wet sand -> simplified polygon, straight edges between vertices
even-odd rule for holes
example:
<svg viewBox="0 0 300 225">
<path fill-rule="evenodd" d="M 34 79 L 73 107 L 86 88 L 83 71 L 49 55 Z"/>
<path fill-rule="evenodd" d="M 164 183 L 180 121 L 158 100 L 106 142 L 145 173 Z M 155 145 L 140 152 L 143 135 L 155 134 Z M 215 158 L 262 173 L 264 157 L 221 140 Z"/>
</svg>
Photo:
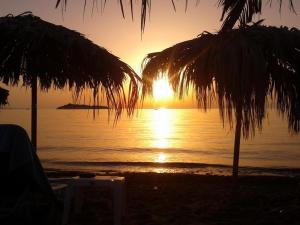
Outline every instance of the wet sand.
<svg viewBox="0 0 300 225">
<path fill-rule="evenodd" d="M 120 174 L 126 178 L 126 212 L 123 220 L 123 224 L 132 225 L 157 225 L 162 224 L 171 225 L 205 224 L 232 224 L 237 225 L 252 224 L 300 225 L 300 177 L 250 176 L 240 177 L 238 189 L 234 191 L 230 177 L 226 176 L 179 174 L 137 173 Z M 113 224 L 112 215 L 112 195 L 111 190 L 103 188 L 85 188 L 81 190 L 85 194 L 83 209 L 79 214 L 72 213 L 70 217 L 70 225 L 80 225 Z M 58 176 L 72 176 L 79 174 L 75 172 L 48 172 L 49 177 Z"/>
</svg>

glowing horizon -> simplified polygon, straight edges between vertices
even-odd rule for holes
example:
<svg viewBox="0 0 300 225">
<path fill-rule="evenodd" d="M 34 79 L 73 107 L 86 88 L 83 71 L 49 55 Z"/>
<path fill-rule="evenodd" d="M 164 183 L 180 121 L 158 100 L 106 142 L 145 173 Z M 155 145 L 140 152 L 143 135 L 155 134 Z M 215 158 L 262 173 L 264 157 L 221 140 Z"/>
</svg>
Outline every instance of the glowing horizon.
<svg viewBox="0 0 300 225">
<path fill-rule="evenodd" d="M 171 1 L 153 1 L 150 20 L 147 20 L 145 32 L 142 36 L 140 29 L 139 4 L 136 4 L 134 8 L 134 21 L 131 20 L 129 3 L 124 5 L 125 21 L 122 17 L 119 5 L 112 1 L 108 2 L 104 11 L 91 13 L 91 3 L 87 0 L 86 12 L 83 19 L 83 5 L 81 1 L 75 1 L 69 4 L 66 11 L 63 15 L 60 9 L 55 10 L 55 2 L 30 0 L 23 1 L 13 0 L 2 0 L 0 12 L 3 17 L 10 13 L 17 15 L 25 11 L 29 11 L 45 20 L 80 32 L 95 43 L 102 46 L 128 64 L 139 74 L 141 73 L 141 64 L 144 58 L 148 53 L 160 51 L 182 41 L 194 38 L 204 31 L 217 32 L 221 25 L 220 19 L 221 13 L 221 9 L 216 6 L 215 1 L 202 1 L 197 7 L 193 7 L 193 3 L 189 4 L 187 12 L 185 12 L 185 1 L 180 1 L 176 2 L 177 9 L 175 13 L 170 2 Z M 268 25 L 280 25 L 292 27 L 300 27 L 298 16 L 290 12 L 284 1 L 281 14 L 278 13 L 278 7 L 275 6 L 271 7 L 264 5 L 263 14 L 258 18 L 266 18 L 264 23 Z M 56 107 L 71 102 L 72 96 L 70 92 L 66 88 L 62 90 L 56 90 L 52 89 L 47 93 L 40 92 L 38 98 L 38 107 L 43 108 Z M 9 102 L 11 107 L 23 107 L 25 108 L 30 106 L 30 90 L 18 87 L 13 88 L 1 85 L 10 90 Z M 162 107 L 173 108 L 195 108 L 197 104 L 190 95 L 182 101 L 176 98 L 170 97 L 163 103 Z M 149 108 L 156 107 L 152 102 L 147 100 L 143 105 Z M 294 1 L 296 11 L 300 10 L 300 2 Z"/>
</svg>

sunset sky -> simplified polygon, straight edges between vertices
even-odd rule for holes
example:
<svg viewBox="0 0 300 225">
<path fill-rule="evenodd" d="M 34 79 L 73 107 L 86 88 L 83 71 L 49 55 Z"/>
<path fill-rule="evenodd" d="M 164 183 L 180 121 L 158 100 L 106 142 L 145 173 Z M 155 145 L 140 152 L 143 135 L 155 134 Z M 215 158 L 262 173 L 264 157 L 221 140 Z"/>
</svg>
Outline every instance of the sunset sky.
<svg viewBox="0 0 300 225">
<path fill-rule="evenodd" d="M 95 10 L 91 16 L 92 9 L 91 4 L 92 1 L 88 1 L 85 15 L 83 19 L 83 1 L 77 0 L 70 1 L 66 12 L 62 15 L 61 9 L 54 9 L 56 0 L 1 0 L 0 16 L 4 16 L 10 13 L 17 15 L 26 11 L 32 11 L 34 15 L 38 16 L 47 21 L 67 27 L 78 31 L 84 34 L 95 43 L 104 47 L 127 63 L 139 74 L 141 62 L 148 52 L 159 51 L 179 42 L 190 39 L 195 37 L 203 31 L 216 32 L 222 23 L 219 21 L 221 14 L 221 9 L 217 7 L 217 0 L 202 0 L 196 8 L 195 5 L 196 1 L 188 1 L 190 2 L 187 12 L 185 13 L 184 1 L 175 1 L 177 8 L 175 13 L 170 0 L 153 0 L 150 20 L 147 20 L 145 32 L 141 39 L 140 22 L 140 2 L 136 3 L 134 11 L 135 13 L 134 21 L 131 20 L 129 3 L 125 8 L 126 18 L 124 21 L 117 1 L 109 1 L 103 13 L 101 13 L 100 4 L 99 0 L 99 11 Z M 272 25 L 282 25 L 300 28 L 299 17 L 289 11 L 287 5 L 283 5 L 281 14 L 278 13 L 278 8 L 277 1 L 273 1 L 272 9 L 267 5 L 264 6 L 263 14 L 259 18 L 265 18 L 265 24 Z M 71 101 L 71 93 L 65 90 L 51 90 L 47 93 L 41 93 L 38 97 L 38 106 L 42 108 L 53 108 L 67 103 Z M 18 87 L 16 88 L 7 87 L 10 91 L 10 97 L 9 99 L 10 107 L 30 107 L 30 90 Z M 197 105 L 190 97 L 186 97 L 184 101 L 172 100 L 172 97 L 168 97 L 163 103 L 165 107 L 192 107 Z M 295 1 L 295 8 L 298 13 L 300 12 L 300 5 L 299 1 Z M 162 104 L 154 101 L 154 108 L 158 104 Z"/>
</svg>

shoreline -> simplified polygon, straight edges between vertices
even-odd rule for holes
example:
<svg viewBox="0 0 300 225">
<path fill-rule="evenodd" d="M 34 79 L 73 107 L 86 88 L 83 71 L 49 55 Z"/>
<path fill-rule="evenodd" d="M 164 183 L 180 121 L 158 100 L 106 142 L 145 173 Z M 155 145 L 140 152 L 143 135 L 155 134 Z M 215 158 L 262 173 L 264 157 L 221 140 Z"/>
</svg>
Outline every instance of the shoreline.
<svg viewBox="0 0 300 225">
<path fill-rule="evenodd" d="M 179 174 L 183 174 L 208 175 L 231 176 L 232 166 L 219 164 L 191 163 L 180 163 L 166 162 L 162 163 L 152 162 L 53 162 L 43 162 L 44 167 L 51 171 L 60 171 L 65 170 L 77 172 L 90 173 L 94 173 L 102 175 L 110 175 L 126 173 L 146 173 Z M 296 177 L 300 177 L 300 168 L 276 167 L 262 167 L 240 166 L 239 169 L 239 174 L 242 176 L 277 176 Z"/>
</svg>

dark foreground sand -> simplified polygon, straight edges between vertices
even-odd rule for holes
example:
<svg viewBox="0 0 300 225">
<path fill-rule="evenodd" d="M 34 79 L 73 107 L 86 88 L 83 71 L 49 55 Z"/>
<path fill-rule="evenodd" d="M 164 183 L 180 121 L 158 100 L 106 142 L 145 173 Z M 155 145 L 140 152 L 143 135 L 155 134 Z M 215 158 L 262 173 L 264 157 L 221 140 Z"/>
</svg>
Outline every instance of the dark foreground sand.
<svg viewBox="0 0 300 225">
<path fill-rule="evenodd" d="M 238 190 L 233 191 L 232 183 L 230 177 L 220 176 L 210 176 L 179 174 L 132 173 L 121 175 L 126 177 L 126 214 L 123 220 L 123 224 L 132 225 L 156 225 L 160 224 L 171 225 L 207 224 L 238 225 L 258 224 L 271 225 L 300 225 L 300 178 L 276 177 L 268 177 L 264 176 L 254 177 L 240 177 Z M 94 188 L 86 188 L 82 190 L 85 194 L 84 207 L 80 214 L 71 213 L 70 225 L 86 225 L 107 224 L 112 225 L 112 214 L 111 191 L 106 189 Z M 48 172 L 49 176 L 65 175 L 67 174 Z M 75 175 L 72 173 L 66 173 L 69 175 Z"/>
</svg>

